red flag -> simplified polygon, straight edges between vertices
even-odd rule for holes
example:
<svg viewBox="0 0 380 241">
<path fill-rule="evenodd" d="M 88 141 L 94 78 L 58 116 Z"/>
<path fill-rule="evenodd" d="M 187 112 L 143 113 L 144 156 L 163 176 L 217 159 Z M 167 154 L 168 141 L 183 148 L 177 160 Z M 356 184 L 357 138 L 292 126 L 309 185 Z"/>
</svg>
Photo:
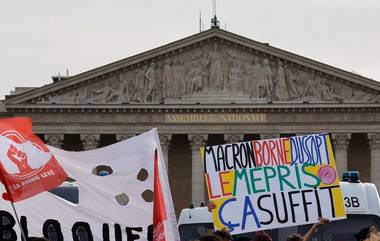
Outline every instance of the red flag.
<svg viewBox="0 0 380 241">
<path fill-rule="evenodd" d="M 158 156 L 157 149 L 155 149 L 154 158 L 154 196 L 153 219 L 153 241 L 166 241 L 165 228 L 165 222 L 167 218 L 165 203 L 163 194 L 160 181 L 158 162 Z"/>
<path fill-rule="evenodd" d="M 28 198 L 55 187 L 65 181 L 67 175 L 45 144 L 32 132 L 32 120 L 29 118 L 10 118 L 6 119 L 0 119 L 0 173 L 1 181 L 8 192 L 3 194 L 4 199 L 16 202 Z"/>
</svg>

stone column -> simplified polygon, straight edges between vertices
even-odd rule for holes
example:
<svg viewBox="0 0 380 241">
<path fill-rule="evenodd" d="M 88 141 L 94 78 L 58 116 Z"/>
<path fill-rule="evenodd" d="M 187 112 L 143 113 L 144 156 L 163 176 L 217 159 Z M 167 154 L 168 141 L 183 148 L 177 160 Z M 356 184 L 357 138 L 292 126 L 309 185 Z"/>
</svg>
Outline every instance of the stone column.
<svg viewBox="0 0 380 241">
<path fill-rule="evenodd" d="M 195 206 L 199 206 L 200 204 L 201 203 L 205 201 L 204 198 L 205 198 L 204 177 L 203 163 L 201 158 L 200 149 L 205 143 L 207 139 L 207 135 L 195 135 L 189 134 L 188 137 L 191 145 L 192 155 L 192 202 Z"/>
<path fill-rule="evenodd" d="M 279 138 L 280 136 L 280 134 L 268 133 L 264 133 L 266 134 L 260 134 L 260 138 L 261 140 L 268 139 L 272 139 Z"/>
<path fill-rule="evenodd" d="M 159 134 L 160 141 L 162 152 L 164 158 L 166 170 L 169 176 L 169 164 L 168 153 L 172 136 L 171 134 Z"/>
<path fill-rule="evenodd" d="M 45 134 L 44 137 L 47 145 L 53 146 L 57 148 L 62 148 L 62 144 L 64 139 L 64 134 Z"/>
<path fill-rule="evenodd" d="M 95 149 L 98 147 L 98 143 L 100 139 L 100 134 L 80 134 L 80 137 L 82 141 L 83 150 L 85 151 Z"/>
<path fill-rule="evenodd" d="M 116 134 L 115 136 L 117 141 L 120 142 L 118 141 L 122 141 L 132 137 L 136 136 L 136 134 Z"/>
<path fill-rule="evenodd" d="M 224 134 L 224 139 L 227 145 L 228 144 L 242 142 L 244 138 L 244 134 Z"/>
<path fill-rule="evenodd" d="M 342 176 L 342 172 L 347 171 L 347 153 L 350 137 L 351 139 L 351 134 L 349 133 L 335 133 L 337 134 L 332 134 L 332 142 L 334 151 L 334 155 L 336 164 L 336 166 L 340 179 Z"/>
<path fill-rule="evenodd" d="M 370 171 L 370 177 L 371 183 L 374 183 L 379 191 L 380 191 L 380 133 L 368 133 L 368 137 L 371 154 Z"/>
</svg>

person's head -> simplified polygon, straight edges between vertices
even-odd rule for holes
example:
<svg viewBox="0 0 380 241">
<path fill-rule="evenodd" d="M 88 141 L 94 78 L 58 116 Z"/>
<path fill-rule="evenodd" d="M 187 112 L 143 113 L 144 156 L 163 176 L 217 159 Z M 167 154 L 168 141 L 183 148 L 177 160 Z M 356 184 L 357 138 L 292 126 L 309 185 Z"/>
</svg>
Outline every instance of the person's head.
<svg viewBox="0 0 380 241">
<path fill-rule="evenodd" d="M 303 237 L 299 234 L 293 234 L 287 237 L 287 241 L 303 241 Z"/>
<path fill-rule="evenodd" d="M 369 227 L 369 232 L 372 232 L 377 233 L 378 232 L 375 226 L 373 225 Z"/>
<path fill-rule="evenodd" d="M 258 233 L 257 231 L 253 240 L 256 241 L 272 241 L 272 238 L 264 231 L 258 231 Z"/>
<path fill-rule="evenodd" d="M 215 235 L 219 237 L 224 241 L 228 241 L 232 240 L 230 233 L 226 230 L 228 229 L 221 229 L 223 230 L 218 230 L 212 233 Z"/>
<path fill-rule="evenodd" d="M 198 237 L 198 241 L 223 241 L 219 236 L 212 234 L 206 234 L 208 235 L 204 235 L 199 238 Z"/>
<path fill-rule="evenodd" d="M 364 240 L 368 238 L 370 233 L 370 228 L 372 227 L 367 227 L 362 229 L 354 236 L 357 241 L 361 241 Z"/>
</svg>

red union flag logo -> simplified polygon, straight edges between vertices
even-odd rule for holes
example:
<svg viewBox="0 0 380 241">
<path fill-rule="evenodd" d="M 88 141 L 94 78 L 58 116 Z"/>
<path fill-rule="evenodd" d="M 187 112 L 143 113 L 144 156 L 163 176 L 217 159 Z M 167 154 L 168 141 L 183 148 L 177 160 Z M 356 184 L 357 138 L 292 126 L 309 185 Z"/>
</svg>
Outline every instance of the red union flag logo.
<svg viewBox="0 0 380 241">
<path fill-rule="evenodd" d="M 19 201 L 33 196 L 39 193 L 53 188 L 61 184 L 66 179 L 67 175 L 48 148 L 32 131 L 32 122 L 30 118 L 10 118 L 0 120 L 0 163 L 1 181 L 6 187 L 8 193 L 3 194 L 3 199 L 14 201 Z"/>
</svg>

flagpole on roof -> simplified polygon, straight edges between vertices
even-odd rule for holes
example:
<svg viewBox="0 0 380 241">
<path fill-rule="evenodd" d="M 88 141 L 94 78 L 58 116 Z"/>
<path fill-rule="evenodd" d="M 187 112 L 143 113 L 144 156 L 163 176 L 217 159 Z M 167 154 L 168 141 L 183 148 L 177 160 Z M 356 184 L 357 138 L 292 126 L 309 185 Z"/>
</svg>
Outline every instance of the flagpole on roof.
<svg viewBox="0 0 380 241">
<path fill-rule="evenodd" d="M 12 196 L 7 183 L 5 177 L 3 173 L 3 168 L 4 167 L 0 166 L 0 177 L 6 190 L 7 196 L 8 194 L 9 200 L 10 202 L 16 218 L 18 224 L 21 232 L 22 240 L 27 241 L 26 236 L 20 222 L 20 220 L 15 207 Z"/>
</svg>

